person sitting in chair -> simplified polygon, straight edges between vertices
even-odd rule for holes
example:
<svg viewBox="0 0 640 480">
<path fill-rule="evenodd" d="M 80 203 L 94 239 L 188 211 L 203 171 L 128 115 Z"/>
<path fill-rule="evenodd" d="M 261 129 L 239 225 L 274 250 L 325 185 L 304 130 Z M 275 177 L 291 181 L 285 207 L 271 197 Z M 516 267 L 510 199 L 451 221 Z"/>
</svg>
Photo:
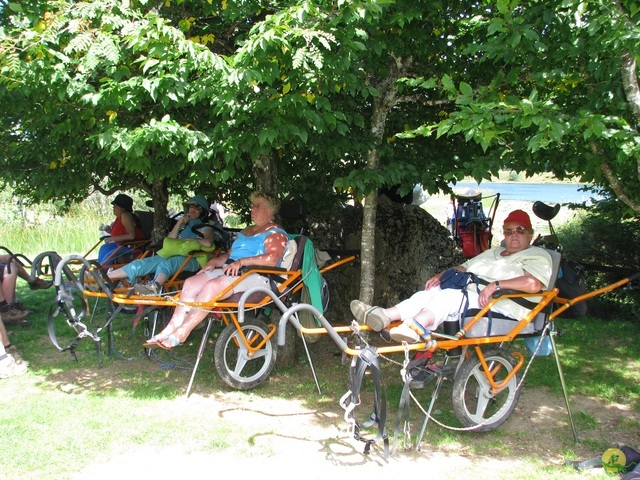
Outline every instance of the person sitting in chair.
<svg viewBox="0 0 640 480">
<path fill-rule="evenodd" d="M 37 290 L 50 288 L 53 283 L 51 280 L 44 280 L 38 277 L 32 278 L 23 265 L 15 258 L 11 255 L 3 254 L 0 257 L 0 297 L 2 301 L 0 304 L 0 312 L 5 324 L 12 325 L 29 326 L 30 322 L 25 318 L 32 313 L 22 302 L 18 300 L 16 293 L 17 280 L 18 276 L 28 283 L 30 290 Z"/>
<path fill-rule="evenodd" d="M 134 291 L 140 295 L 159 295 L 161 286 L 181 267 L 187 257 L 183 255 L 176 255 L 166 258 L 160 255 L 155 255 L 150 257 L 135 260 L 121 268 L 108 272 L 107 276 L 112 280 L 126 279 L 130 283 L 134 283 L 137 278 L 154 273 L 154 279 L 146 284 L 138 283 L 134 284 Z M 206 223 L 209 217 L 208 202 L 201 196 L 196 196 L 184 202 L 186 212 L 174 226 L 168 235 L 168 238 L 190 241 L 195 240 L 204 248 L 211 248 L 214 244 L 214 227 Z M 194 256 L 182 269 L 188 272 L 196 272 L 202 267 Z"/>
<path fill-rule="evenodd" d="M 228 252 L 212 259 L 195 275 L 186 280 L 180 295 L 180 302 L 191 302 L 206 303 L 218 296 L 241 276 L 241 268 L 245 266 L 259 266 L 276 267 L 282 262 L 289 238 L 285 231 L 273 219 L 279 208 L 279 202 L 276 197 L 265 193 L 253 193 L 250 198 L 252 224 L 241 231 Z M 210 313 L 206 309 L 190 308 L 182 305 L 177 307 L 168 325 L 158 334 L 145 343 L 144 347 L 159 347 L 165 349 L 170 349 L 183 343 L 195 327 Z M 245 277 L 223 296 L 219 297 L 220 300 L 255 287 L 269 287 L 269 278 L 253 272 Z"/>
<path fill-rule="evenodd" d="M 516 290 L 527 293 L 537 293 L 547 288 L 552 274 L 552 259 L 548 252 L 542 248 L 531 245 L 533 230 L 529 215 L 521 210 L 514 210 L 505 218 L 503 230 L 505 245 L 487 250 L 453 269 L 475 274 L 479 278 L 478 286 L 467 286 L 468 309 L 482 308 L 488 304 L 494 293 L 502 289 Z M 358 300 L 353 300 L 350 306 L 356 320 L 376 331 L 386 329 L 392 321 L 402 320 L 402 324 L 390 329 L 389 334 L 394 341 L 411 343 L 426 342 L 428 348 L 433 348 L 430 332 L 446 321 L 458 321 L 464 300 L 464 291 L 457 289 L 440 289 L 442 272 L 427 280 L 424 290 L 419 291 L 407 299 L 392 307 L 388 308 L 368 305 Z M 492 311 L 506 315 L 512 318 L 522 318 L 528 313 L 528 309 L 506 298 L 492 307 Z"/>
<path fill-rule="evenodd" d="M 139 240 L 145 239 L 145 235 L 139 225 L 140 222 L 133 212 L 133 200 L 130 196 L 123 194 L 118 194 L 112 202 L 115 219 L 111 225 L 104 229 L 110 235 L 103 238 L 104 243 L 100 248 L 98 254 L 98 262 L 103 266 L 111 265 L 124 255 L 133 252 L 132 248 L 122 245 L 128 241 Z M 117 258 L 113 257 L 117 254 Z"/>
</svg>

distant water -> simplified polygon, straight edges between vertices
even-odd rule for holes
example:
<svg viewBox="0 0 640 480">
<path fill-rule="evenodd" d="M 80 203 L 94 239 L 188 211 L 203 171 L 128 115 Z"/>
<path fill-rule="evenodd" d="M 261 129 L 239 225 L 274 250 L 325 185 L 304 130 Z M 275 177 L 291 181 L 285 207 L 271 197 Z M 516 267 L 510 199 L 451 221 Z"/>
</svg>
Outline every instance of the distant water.
<svg viewBox="0 0 640 480">
<path fill-rule="evenodd" d="M 455 193 L 466 193 L 470 191 L 478 191 L 482 192 L 484 197 L 499 193 L 501 200 L 534 201 L 540 200 L 546 203 L 580 203 L 585 202 L 589 203 L 593 198 L 597 199 L 601 197 L 591 192 L 580 190 L 587 185 L 583 184 L 549 183 L 550 184 L 541 183 L 496 182 L 482 182 L 481 186 L 475 182 L 458 182 L 455 186 L 451 184 Z"/>
</svg>

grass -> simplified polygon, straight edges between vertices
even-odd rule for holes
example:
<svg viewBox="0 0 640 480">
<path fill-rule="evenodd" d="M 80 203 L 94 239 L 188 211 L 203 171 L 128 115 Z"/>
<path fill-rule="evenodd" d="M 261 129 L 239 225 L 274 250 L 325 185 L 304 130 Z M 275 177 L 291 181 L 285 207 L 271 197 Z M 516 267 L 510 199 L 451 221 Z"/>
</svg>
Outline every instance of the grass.
<svg viewBox="0 0 640 480">
<path fill-rule="evenodd" d="M 172 463 L 163 457 L 168 451 L 189 455 L 195 465 L 199 455 L 218 456 L 258 461 L 277 457 L 292 438 L 319 451 L 317 467 L 332 463 L 340 465 L 354 457 L 359 468 L 372 462 L 360 454 L 363 445 L 344 435 L 335 435 L 328 427 L 345 427 L 338 401 L 348 388 L 348 369 L 331 343 L 324 340 L 310 346 L 323 393 L 318 395 L 305 357 L 301 353 L 297 367 L 278 368 L 264 385 L 246 392 L 231 391 L 218 376 L 213 361 L 213 343 L 219 328 L 213 334 L 202 361 L 191 398 L 186 402 L 184 395 L 201 333 L 195 332 L 192 340 L 173 355 L 147 359 L 140 348 L 144 335 L 142 328 L 131 329 L 130 315 L 122 314 L 115 320 L 116 353 L 104 357 L 99 369 L 93 341 L 83 338 L 77 349 L 77 363 L 68 352 L 57 352 L 47 335 L 47 319 L 55 291 L 31 291 L 19 280 L 18 297 L 34 311 L 31 328 L 12 328 L 11 338 L 31 365 L 28 375 L 1 381 L 0 435 L 5 440 L 0 456 L 3 479 L 55 479 L 90 478 L 87 468 L 109 464 L 105 471 L 112 478 L 117 459 L 146 455 L 139 461 L 149 470 L 149 459 L 159 451 L 160 467 L 168 470 Z M 453 430 L 429 423 L 420 452 L 404 452 L 376 475 L 392 473 L 398 463 L 415 470 L 415 463 L 438 455 L 467 460 L 458 474 L 480 478 L 529 479 L 579 479 L 575 471 L 558 466 L 565 459 L 581 459 L 599 455 L 615 441 L 627 440 L 633 448 L 640 443 L 640 383 L 640 347 L 637 341 L 637 326 L 631 322 L 603 322 L 593 317 L 577 320 L 557 320 L 562 333 L 557 340 L 571 398 L 582 400 L 572 406 L 581 442 L 573 443 L 562 401 L 562 392 L 553 356 L 536 359 L 526 378 L 521 404 L 535 391 L 543 392 L 544 406 L 552 406 L 551 421 L 540 426 L 509 421 L 504 428 L 484 434 L 455 430 L 460 426 L 451 408 L 451 382 L 446 382 L 436 405 L 433 417 Z M 31 257 L 46 249 L 66 253 L 86 252 L 97 239 L 98 225 L 111 215 L 107 205 L 106 213 L 88 207 L 79 209 L 63 219 L 51 218 L 46 229 L 15 220 L 2 220 L 4 245 Z M 388 398 L 388 429 L 392 435 L 402 386 L 397 363 L 382 362 Z M 313 419 L 307 426 L 287 430 L 286 419 L 300 408 L 311 410 Z M 412 404 L 409 445 L 414 443 L 423 420 L 419 408 Z M 73 339 L 73 330 L 58 320 L 58 333 L 64 347 Z M 417 399 L 426 407 L 431 389 L 416 392 Z M 269 411 L 271 402 L 284 402 L 286 413 Z M 495 461 L 508 461 L 514 465 L 491 470 Z M 512 416 L 514 420 L 523 420 L 520 405 Z M 586 408 L 584 399 L 591 399 L 597 409 Z M 371 413 L 363 405 L 358 412 L 361 417 Z M 589 478 L 608 478 L 601 470 Z M 602 411 L 622 412 L 604 418 Z M 524 346 L 516 342 L 517 349 L 524 352 Z M 104 338 L 100 347 L 106 351 Z M 291 450 L 291 460 L 298 454 Z"/>
<path fill-rule="evenodd" d="M 129 314 L 117 318 L 116 341 L 117 354 L 104 358 L 103 367 L 98 369 L 94 346 L 90 339 L 82 340 L 77 350 L 78 362 L 73 361 L 68 352 L 57 352 L 47 337 L 46 320 L 54 290 L 31 292 L 21 283 L 18 296 L 34 310 L 33 325 L 27 328 L 13 328 L 12 340 L 31 363 L 30 372 L 24 376 L 3 381 L 3 407 L 0 411 L 0 435 L 8 441 L 0 454 L 4 478 L 72 478 L 92 463 L 113 461 L 126 453 L 146 448 L 162 451 L 180 446 L 180 450 L 212 455 L 232 452 L 246 456 L 277 455 L 279 448 L 277 442 L 264 449 L 264 437 L 279 437 L 278 423 L 260 429 L 250 421 L 239 423 L 225 418 L 226 407 L 218 411 L 208 404 L 220 398 L 229 403 L 230 412 L 238 408 L 255 416 L 266 401 L 293 402 L 327 417 L 330 424 L 343 424 L 338 401 L 347 388 L 348 366 L 341 364 L 339 355 L 323 340 L 310 346 L 324 395 L 318 396 L 304 356 L 297 367 L 277 370 L 264 385 L 247 392 L 231 392 L 218 377 L 213 364 L 213 345 L 209 345 L 196 379 L 194 395 L 188 402 L 183 398 L 190 371 L 169 366 L 193 361 L 201 334 L 196 333 L 192 341 L 162 363 L 143 357 L 140 347 L 143 336 L 142 330 L 131 331 Z M 638 383 L 640 348 L 633 340 L 634 326 L 621 321 L 604 327 L 597 319 L 567 320 L 558 341 L 570 394 L 594 398 L 605 407 L 621 404 L 636 412 L 640 406 L 640 387 Z M 506 431 L 502 429 L 483 434 L 450 430 L 431 424 L 425 436 L 423 450 L 465 455 L 479 462 L 491 458 L 514 459 L 514 470 L 497 472 L 493 478 L 576 478 L 573 471 L 551 466 L 537 446 L 528 453 L 522 447 L 531 441 L 531 430 Z M 567 424 L 550 428 L 555 444 L 543 448 L 554 456 L 588 456 L 605 449 L 616 436 L 592 413 L 578 408 L 574 413 L 579 431 L 585 436 L 575 451 Z M 546 389 L 560 407 L 561 391 L 552 356 L 537 359 L 527 374 L 525 395 L 533 389 Z M 401 388 L 398 364 L 382 362 L 388 397 L 388 428 L 392 434 Z M 459 426 L 451 408 L 450 382 L 446 382 L 436 406 L 435 418 L 446 425 Z M 638 439 L 639 418 L 635 413 L 618 420 L 617 428 L 629 438 Z M 419 430 L 421 417 L 415 404 L 412 408 L 412 443 Z M 420 402 L 427 402 L 426 389 L 417 393 Z M 566 416 L 559 407 L 558 420 L 566 424 Z M 420 454 L 407 452 L 408 458 L 420 459 Z M 358 414 L 368 415 L 365 407 Z"/>
</svg>

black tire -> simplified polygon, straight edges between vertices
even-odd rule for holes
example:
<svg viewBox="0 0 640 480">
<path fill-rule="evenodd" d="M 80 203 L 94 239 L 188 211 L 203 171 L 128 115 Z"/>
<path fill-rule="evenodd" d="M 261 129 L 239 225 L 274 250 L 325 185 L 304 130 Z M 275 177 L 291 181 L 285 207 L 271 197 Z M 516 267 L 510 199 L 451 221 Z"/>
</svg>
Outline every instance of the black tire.
<svg viewBox="0 0 640 480">
<path fill-rule="evenodd" d="M 520 382 L 519 372 L 513 376 L 504 388 L 495 396 L 491 395 L 491 387 L 483 371 L 482 365 L 478 357 L 474 354 L 463 362 L 455 376 L 453 390 L 453 407 L 455 415 L 464 427 L 473 427 L 481 425 L 473 431 L 486 432 L 499 428 L 509 417 L 517 405 L 520 394 L 518 386 Z M 490 348 L 484 354 L 486 362 L 490 369 L 499 368 L 494 380 L 498 383 L 510 373 L 517 363 L 515 358 L 505 350 L 498 348 Z"/>
<path fill-rule="evenodd" d="M 214 356 L 216 370 L 224 382 L 233 388 L 240 390 L 249 390 L 265 382 L 274 367 L 276 359 L 276 353 L 275 336 L 271 337 L 266 343 L 263 348 L 252 357 L 248 359 L 246 348 L 242 342 L 240 335 L 233 322 L 224 328 L 216 342 Z M 257 320 L 245 320 L 241 327 L 244 335 L 251 344 L 258 344 L 267 336 L 270 330 L 264 322 Z"/>
</svg>

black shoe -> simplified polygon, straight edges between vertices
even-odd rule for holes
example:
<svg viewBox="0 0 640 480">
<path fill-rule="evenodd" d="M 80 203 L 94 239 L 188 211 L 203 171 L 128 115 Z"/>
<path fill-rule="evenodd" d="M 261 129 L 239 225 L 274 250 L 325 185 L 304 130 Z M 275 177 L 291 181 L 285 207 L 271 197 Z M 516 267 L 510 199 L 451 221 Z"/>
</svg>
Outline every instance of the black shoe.
<svg viewBox="0 0 640 480">
<path fill-rule="evenodd" d="M 437 377 L 437 374 L 430 368 L 426 366 L 422 366 L 420 367 L 416 367 L 410 370 L 409 374 L 411 378 L 410 388 L 415 389 L 420 389 L 425 387 L 426 385 Z"/>
</svg>

